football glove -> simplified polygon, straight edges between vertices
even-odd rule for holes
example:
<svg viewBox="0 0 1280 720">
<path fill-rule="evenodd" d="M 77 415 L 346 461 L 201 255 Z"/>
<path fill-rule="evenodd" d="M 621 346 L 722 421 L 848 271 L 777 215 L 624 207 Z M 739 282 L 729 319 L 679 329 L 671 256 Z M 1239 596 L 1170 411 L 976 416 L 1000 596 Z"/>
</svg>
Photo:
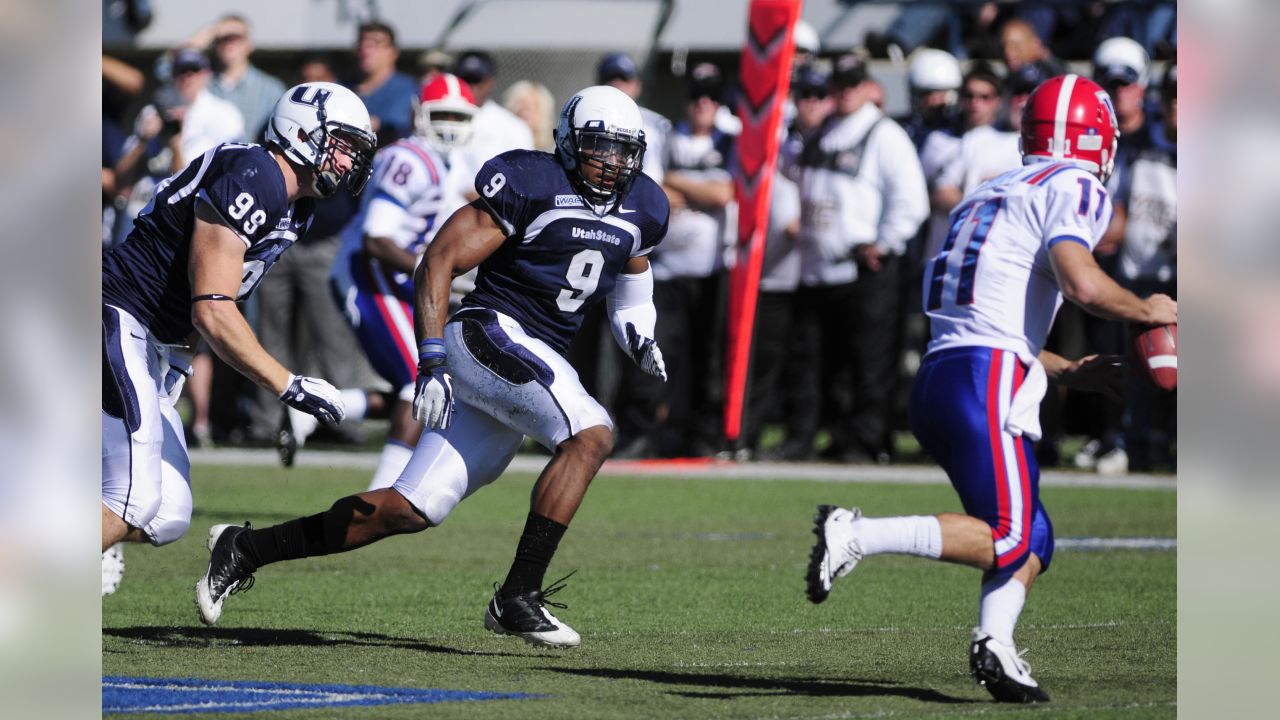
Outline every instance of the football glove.
<svg viewBox="0 0 1280 720">
<path fill-rule="evenodd" d="M 448 429 L 455 408 L 451 377 L 448 371 L 447 361 L 443 341 L 425 341 L 420 346 L 418 371 L 413 402 L 413 414 L 418 421 L 424 423 L 428 429 Z"/>
<path fill-rule="evenodd" d="M 655 340 L 641 336 L 636 329 L 634 323 L 626 323 L 626 329 L 629 354 L 638 367 L 646 373 L 659 378 L 665 382 L 667 378 L 662 353 Z"/>
<path fill-rule="evenodd" d="M 313 416 L 327 425 L 334 425 L 341 422 L 345 415 L 345 407 L 339 390 L 323 379 L 295 375 L 291 374 L 287 388 L 279 398 L 288 406 Z"/>
<path fill-rule="evenodd" d="M 192 364 L 193 354 L 189 351 L 172 348 L 169 353 L 168 361 L 169 367 L 164 382 L 164 390 L 171 404 L 175 404 L 180 397 L 186 379 L 193 374 Z"/>
</svg>

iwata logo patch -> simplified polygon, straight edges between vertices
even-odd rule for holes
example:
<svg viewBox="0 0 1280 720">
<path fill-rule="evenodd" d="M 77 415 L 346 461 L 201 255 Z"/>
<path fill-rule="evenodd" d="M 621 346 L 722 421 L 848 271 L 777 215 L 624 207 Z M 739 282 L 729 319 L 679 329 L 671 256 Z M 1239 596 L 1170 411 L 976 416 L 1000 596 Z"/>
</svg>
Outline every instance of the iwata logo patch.
<svg viewBox="0 0 1280 720">
<path fill-rule="evenodd" d="M 584 203 L 581 197 L 577 195 L 565 194 L 555 196 L 554 203 L 556 207 L 583 207 Z"/>
<path fill-rule="evenodd" d="M 494 700 L 530 699 L 544 696 L 531 694 L 343 685 L 322 685 L 245 681 L 224 681 L 183 678 L 141 678 L 105 676 L 102 681 L 102 710 L 104 714 L 141 713 L 185 714 L 200 713 L 244 713 L 274 710 Z"/>
</svg>

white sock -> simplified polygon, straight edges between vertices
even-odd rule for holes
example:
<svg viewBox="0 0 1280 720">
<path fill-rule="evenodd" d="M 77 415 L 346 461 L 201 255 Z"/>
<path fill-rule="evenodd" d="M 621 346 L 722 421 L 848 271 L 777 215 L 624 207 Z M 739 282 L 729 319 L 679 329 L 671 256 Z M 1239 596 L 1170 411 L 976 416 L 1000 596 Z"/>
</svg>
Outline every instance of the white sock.
<svg viewBox="0 0 1280 720">
<path fill-rule="evenodd" d="M 367 490 L 373 490 L 391 487 L 396 481 L 412 455 L 413 449 L 395 440 L 388 440 L 384 447 L 377 467 L 371 482 Z"/>
<path fill-rule="evenodd" d="M 979 629 L 1005 645 L 1013 646 L 1013 632 L 1026 600 L 1026 589 L 1023 583 L 1011 577 L 988 581 L 982 585 L 982 594 L 979 617 Z"/>
<path fill-rule="evenodd" d="M 343 422 L 358 421 L 363 420 L 367 414 L 368 403 L 366 391 L 362 389 L 343 389 L 341 392 L 341 398 L 345 406 L 346 414 Z"/>
<path fill-rule="evenodd" d="M 904 516 L 885 518 L 863 518 L 853 523 L 855 531 L 865 555 L 888 553 L 906 554 L 935 559 L 940 558 L 942 546 L 941 528 L 936 516 Z"/>
</svg>

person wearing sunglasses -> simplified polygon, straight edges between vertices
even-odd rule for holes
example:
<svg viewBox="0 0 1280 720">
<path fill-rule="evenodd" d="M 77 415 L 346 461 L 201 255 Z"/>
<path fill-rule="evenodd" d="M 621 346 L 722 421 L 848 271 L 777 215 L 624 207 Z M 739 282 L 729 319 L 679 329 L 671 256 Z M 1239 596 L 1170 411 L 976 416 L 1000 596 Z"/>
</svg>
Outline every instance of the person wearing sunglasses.
<svg viewBox="0 0 1280 720">
<path fill-rule="evenodd" d="M 239 14 L 226 14 L 214 24 L 210 48 L 214 77 L 208 88 L 212 94 L 229 101 L 238 108 L 244 119 L 244 131 L 240 141 L 252 143 L 259 142 L 276 102 L 286 89 L 283 82 L 253 65 L 249 59 L 255 49 L 248 20 Z"/>
<path fill-rule="evenodd" d="M 995 125 L 1001 112 L 1003 82 L 988 65 L 977 65 L 967 73 L 961 86 L 960 101 L 963 131 L 957 152 L 940 172 L 931 195 L 931 202 L 934 212 L 944 216 L 952 210 L 964 196 L 987 180 L 1020 165 L 1021 161 L 1015 134 L 997 129 Z M 926 251 L 925 257 L 931 257 L 937 248 L 931 245 Z M 946 230 L 944 222 L 940 233 L 945 236 Z M 935 240 L 941 239 L 935 234 L 930 237 Z"/>
</svg>

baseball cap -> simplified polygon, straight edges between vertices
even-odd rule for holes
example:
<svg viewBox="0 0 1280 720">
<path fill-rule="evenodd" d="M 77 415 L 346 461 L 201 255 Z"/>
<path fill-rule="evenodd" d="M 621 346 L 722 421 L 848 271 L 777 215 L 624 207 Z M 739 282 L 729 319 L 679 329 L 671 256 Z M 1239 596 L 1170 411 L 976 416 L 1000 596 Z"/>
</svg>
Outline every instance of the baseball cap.
<svg viewBox="0 0 1280 720">
<path fill-rule="evenodd" d="M 1047 74 L 1043 67 L 1036 63 L 1029 63 L 1022 66 L 1009 77 L 1007 87 L 1010 95 L 1022 95 L 1029 94 L 1040 84 L 1047 79 Z"/>
<path fill-rule="evenodd" d="M 195 48 L 186 47 L 180 49 L 174 54 L 172 62 L 172 74 L 176 76 L 188 72 L 205 70 L 210 67 L 208 59 L 203 52 Z"/>
<path fill-rule="evenodd" d="M 812 63 L 800 67 L 797 71 L 793 84 L 793 90 L 796 97 L 801 98 L 824 97 L 827 93 L 827 89 L 829 81 L 829 73 Z"/>
<path fill-rule="evenodd" d="M 704 62 L 694 66 L 689 75 L 688 96 L 691 100 L 706 96 L 718 102 L 723 102 L 723 98 L 725 86 L 723 75 L 719 67 L 712 63 Z"/>
<path fill-rule="evenodd" d="M 635 78 L 638 74 L 638 69 L 633 59 L 624 53 L 614 52 L 603 55 L 597 67 L 597 83 L 604 84 L 614 79 L 630 80 Z"/>
<path fill-rule="evenodd" d="M 480 83 L 496 74 L 496 65 L 491 55 L 486 52 L 478 50 L 470 50 L 459 55 L 453 73 L 470 84 Z"/>
<path fill-rule="evenodd" d="M 870 78 L 864 60 L 858 55 L 850 53 L 837 58 L 831 78 L 831 84 L 837 87 L 851 88 L 860 84 Z"/>
<path fill-rule="evenodd" d="M 1145 87 L 1148 81 L 1149 60 L 1145 49 L 1138 43 L 1130 38 L 1114 37 L 1106 40 L 1099 45 L 1093 57 L 1095 81 L 1104 86 L 1118 82 L 1129 84 L 1137 82 Z"/>
</svg>

